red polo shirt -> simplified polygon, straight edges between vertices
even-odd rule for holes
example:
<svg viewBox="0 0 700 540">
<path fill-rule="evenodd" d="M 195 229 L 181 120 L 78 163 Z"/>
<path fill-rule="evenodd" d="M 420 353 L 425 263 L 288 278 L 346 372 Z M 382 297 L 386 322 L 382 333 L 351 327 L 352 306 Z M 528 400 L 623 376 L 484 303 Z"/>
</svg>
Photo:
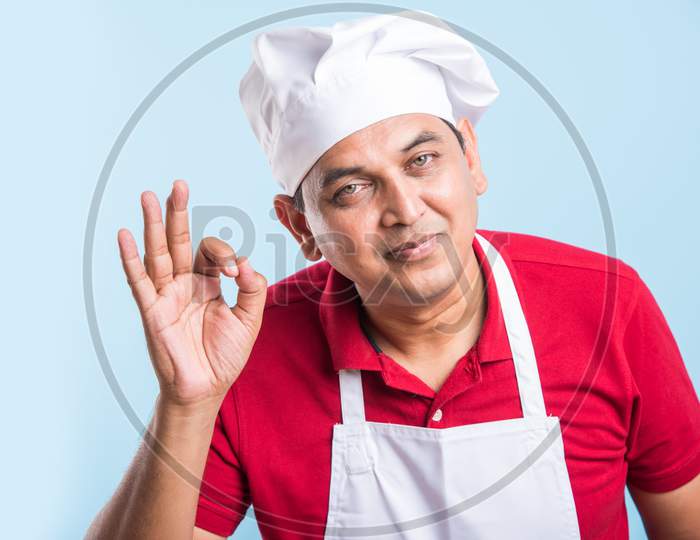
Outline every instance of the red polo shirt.
<svg viewBox="0 0 700 540">
<path fill-rule="evenodd" d="M 337 370 L 343 368 L 361 369 L 367 420 L 441 428 L 522 416 L 513 364 L 496 289 L 483 251 L 476 238 L 472 244 L 487 281 L 487 311 L 478 342 L 460 359 L 438 392 L 373 346 L 360 326 L 361 301 L 352 283 L 323 260 L 270 286 L 262 326 L 247 365 L 230 389 L 219 411 L 201 488 L 195 525 L 223 536 L 231 535 L 252 502 L 262 536 L 273 540 L 323 536 L 328 507 L 333 424 L 342 421 Z M 648 491 L 662 492 L 681 486 L 700 473 L 700 406 L 671 330 L 650 291 L 634 269 L 618 259 L 550 239 L 525 234 L 479 230 L 503 255 L 512 275 L 532 336 L 547 412 L 560 417 L 566 460 L 583 538 L 628 539 L 624 489 L 627 482 Z M 443 412 L 438 422 L 432 419 L 437 408 Z"/>
</svg>

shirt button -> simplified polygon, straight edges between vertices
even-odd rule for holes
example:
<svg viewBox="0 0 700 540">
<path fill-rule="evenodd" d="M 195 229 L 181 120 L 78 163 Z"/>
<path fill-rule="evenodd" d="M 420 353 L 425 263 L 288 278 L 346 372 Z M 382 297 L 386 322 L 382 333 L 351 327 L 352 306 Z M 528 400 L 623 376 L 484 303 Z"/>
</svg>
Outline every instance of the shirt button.
<svg viewBox="0 0 700 540">
<path fill-rule="evenodd" d="M 442 419 L 443 414 L 441 409 L 437 409 L 434 414 L 432 418 L 433 421 L 438 422 Z"/>
</svg>

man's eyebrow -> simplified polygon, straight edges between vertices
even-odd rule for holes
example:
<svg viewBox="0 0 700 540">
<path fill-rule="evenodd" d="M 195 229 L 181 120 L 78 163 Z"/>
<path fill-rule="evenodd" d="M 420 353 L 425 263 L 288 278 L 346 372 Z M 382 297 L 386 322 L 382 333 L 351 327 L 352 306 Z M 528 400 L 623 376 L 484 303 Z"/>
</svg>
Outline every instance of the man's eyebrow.
<svg viewBox="0 0 700 540">
<path fill-rule="evenodd" d="M 360 166 L 353 166 L 349 167 L 342 167 L 330 169 L 323 173 L 320 186 L 321 190 L 334 183 L 341 178 L 350 175 L 364 172 L 364 167 Z"/>
<path fill-rule="evenodd" d="M 424 130 L 418 134 L 416 138 L 406 146 L 400 151 L 406 153 L 414 147 L 429 141 L 444 142 L 442 137 L 437 133 L 432 131 Z"/>
</svg>

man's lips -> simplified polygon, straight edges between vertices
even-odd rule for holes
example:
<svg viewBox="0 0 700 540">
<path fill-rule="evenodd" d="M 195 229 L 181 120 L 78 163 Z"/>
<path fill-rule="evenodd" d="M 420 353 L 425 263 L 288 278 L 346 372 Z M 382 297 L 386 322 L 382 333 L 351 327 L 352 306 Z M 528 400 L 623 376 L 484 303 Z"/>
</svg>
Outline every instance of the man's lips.
<svg viewBox="0 0 700 540">
<path fill-rule="evenodd" d="M 402 251 L 409 249 L 415 248 L 419 246 L 437 235 L 437 233 L 427 234 L 421 235 L 416 238 L 409 241 L 404 242 L 396 246 L 389 249 L 386 253 L 387 256 L 395 257 L 401 254 Z"/>
</svg>

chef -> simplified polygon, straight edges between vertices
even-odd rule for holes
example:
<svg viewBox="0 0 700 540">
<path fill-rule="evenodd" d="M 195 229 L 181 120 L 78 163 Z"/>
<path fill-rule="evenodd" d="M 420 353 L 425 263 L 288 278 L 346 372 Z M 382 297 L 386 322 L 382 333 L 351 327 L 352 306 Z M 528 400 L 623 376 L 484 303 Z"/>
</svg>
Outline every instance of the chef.
<svg viewBox="0 0 700 540">
<path fill-rule="evenodd" d="M 622 260 L 546 237 L 477 228 L 477 198 L 488 190 L 474 128 L 500 93 L 484 61 L 472 45 L 423 12 L 413 16 L 375 15 L 341 21 L 329 27 L 280 27 L 258 34 L 253 41 L 253 62 L 239 84 L 243 109 L 283 191 L 273 198 L 276 215 L 312 264 L 271 286 L 225 243 L 212 237 L 203 241 L 192 264 L 187 221 L 188 184 L 176 180 L 167 201 L 166 224 L 154 193 L 143 193 L 146 255 L 143 267 L 130 232 L 119 231 L 119 244 L 125 270 L 140 309 L 161 388 L 152 424 L 156 455 L 171 459 L 136 459 L 118 492 L 91 529 L 117 532 L 125 537 L 167 537 L 222 538 L 234 533 L 251 504 L 263 538 L 526 539 L 628 538 L 624 491 L 628 485 L 651 538 L 700 538 L 700 413 L 697 396 L 667 322 L 641 276 Z M 221 273 L 239 285 L 237 304 L 229 309 L 218 293 Z M 183 275 L 208 292 L 198 305 L 187 303 Z M 171 458 L 202 484 L 186 482 Z M 538 174 L 525 170 L 520 181 L 535 182 Z"/>
</svg>

